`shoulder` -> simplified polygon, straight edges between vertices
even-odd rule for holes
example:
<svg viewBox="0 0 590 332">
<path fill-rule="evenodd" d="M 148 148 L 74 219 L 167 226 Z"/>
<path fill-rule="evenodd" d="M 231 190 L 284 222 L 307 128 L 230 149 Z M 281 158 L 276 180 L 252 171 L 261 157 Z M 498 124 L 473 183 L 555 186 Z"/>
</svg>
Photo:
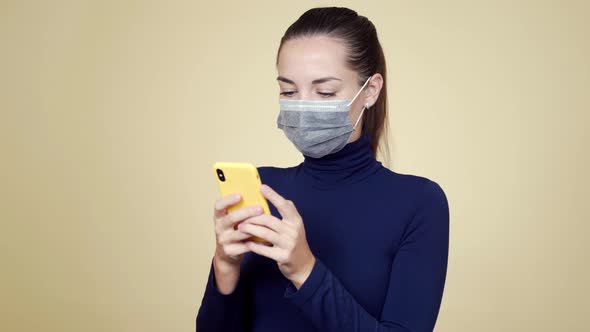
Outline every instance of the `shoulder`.
<svg viewBox="0 0 590 332">
<path fill-rule="evenodd" d="M 381 176 L 380 180 L 384 181 L 387 185 L 394 186 L 404 191 L 408 195 L 413 196 L 418 200 L 432 199 L 437 200 L 446 200 L 446 195 L 439 183 L 432 179 L 425 176 L 397 172 L 382 166 Z"/>
<path fill-rule="evenodd" d="M 415 216 L 426 214 L 435 214 L 441 217 L 448 219 L 449 210 L 447 194 L 438 181 L 425 176 L 411 174 L 407 174 L 396 172 L 384 167 L 381 176 L 381 184 L 389 188 L 393 188 L 394 192 L 397 193 L 396 197 L 402 197 L 412 209 Z"/>
<path fill-rule="evenodd" d="M 446 193 L 438 182 L 429 178 L 422 176 L 413 175 L 413 181 L 415 181 L 416 192 L 413 198 L 415 200 L 414 207 L 414 216 L 412 222 L 416 227 L 426 227 L 439 230 L 441 234 L 446 234 L 441 230 L 448 229 L 449 219 L 449 205 Z"/>
<path fill-rule="evenodd" d="M 261 176 L 279 176 L 283 175 L 287 173 L 291 170 L 297 166 L 289 167 L 281 167 L 265 165 L 261 165 L 256 167 L 258 171 Z"/>
<path fill-rule="evenodd" d="M 425 204 L 437 203 L 441 204 L 447 202 L 447 198 L 445 192 L 439 183 L 432 179 L 423 176 L 413 175 L 409 175 L 416 184 L 415 185 L 417 189 L 417 197 L 420 203 Z"/>
<path fill-rule="evenodd" d="M 275 183 L 278 181 L 282 181 L 291 177 L 295 176 L 299 169 L 299 165 L 295 166 L 287 167 L 280 167 L 272 166 L 262 165 L 257 167 L 257 169 L 262 182 L 270 184 Z"/>
<path fill-rule="evenodd" d="M 424 239 L 415 243 L 424 243 L 428 241 L 429 245 L 440 244 L 442 249 L 448 241 L 449 228 L 450 224 L 449 206 L 446 193 L 438 182 L 425 176 L 409 174 L 402 174 L 396 173 L 398 184 L 404 183 L 405 191 L 404 198 L 408 203 L 410 207 L 407 223 L 404 233 L 405 243 L 411 243 L 418 239 Z"/>
</svg>

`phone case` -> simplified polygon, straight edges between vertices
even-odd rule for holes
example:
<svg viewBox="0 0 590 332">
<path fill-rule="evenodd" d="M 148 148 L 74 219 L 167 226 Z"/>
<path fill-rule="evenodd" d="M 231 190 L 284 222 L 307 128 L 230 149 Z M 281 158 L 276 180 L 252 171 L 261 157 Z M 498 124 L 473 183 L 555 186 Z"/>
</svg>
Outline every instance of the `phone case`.
<svg viewBox="0 0 590 332">
<path fill-rule="evenodd" d="M 213 166 L 214 174 L 220 190 L 221 195 L 225 196 L 233 193 L 237 193 L 241 194 L 241 201 L 237 204 L 232 206 L 227 209 L 228 213 L 239 208 L 255 205 L 260 205 L 263 209 L 263 213 L 270 214 L 269 206 L 266 199 L 260 191 L 261 181 L 257 169 L 254 165 L 249 163 L 227 162 L 216 162 Z M 257 242 L 269 243 L 264 239 L 253 235 L 250 240 Z M 233 228 L 237 230 L 237 222 Z M 221 176 L 218 170 L 223 171 Z"/>
</svg>

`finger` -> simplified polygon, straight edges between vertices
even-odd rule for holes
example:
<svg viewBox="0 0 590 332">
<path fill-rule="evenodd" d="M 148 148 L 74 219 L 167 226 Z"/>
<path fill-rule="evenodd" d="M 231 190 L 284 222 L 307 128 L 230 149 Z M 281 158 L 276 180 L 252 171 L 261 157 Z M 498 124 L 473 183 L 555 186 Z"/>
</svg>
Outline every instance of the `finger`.
<svg viewBox="0 0 590 332">
<path fill-rule="evenodd" d="M 227 207 L 237 204 L 241 199 L 241 195 L 237 193 L 227 195 L 217 199 L 214 205 L 214 214 L 215 218 L 220 218 L 226 215 L 227 213 Z"/>
<path fill-rule="evenodd" d="M 283 218 L 291 218 L 298 217 L 299 215 L 295 208 L 294 204 L 290 201 L 285 199 L 270 187 L 266 184 L 262 184 L 260 190 L 265 197 L 275 206 Z"/>
<path fill-rule="evenodd" d="M 231 228 L 237 223 L 249 218 L 259 215 L 263 213 L 263 209 L 259 206 L 254 205 L 252 206 L 245 207 L 231 212 L 221 219 L 220 220 L 222 225 L 222 229 L 226 229 Z"/>
<path fill-rule="evenodd" d="M 226 255 L 231 256 L 238 256 L 245 253 L 250 251 L 250 250 L 246 243 L 233 243 L 235 244 L 231 244 L 224 247 L 224 251 Z"/>
<path fill-rule="evenodd" d="M 252 241 L 249 241 L 245 243 L 249 250 L 257 254 L 274 260 L 278 262 L 282 262 L 281 251 L 280 252 L 281 249 L 277 247 L 272 247 L 257 243 Z"/>
<path fill-rule="evenodd" d="M 244 223 L 249 223 L 257 225 L 266 227 L 280 234 L 284 232 L 284 223 L 279 219 L 271 215 L 267 214 L 259 214 L 261 215 L 254 216 L 244 220 Z"/>
<path fill-rule="evenodd" d="M 269 242 L 278 247 L 280 239 L 279 234 L 270 229 L 266 227 L 256 225 L 247 223 L 241 223 L 237 228 L 242 232 L 247 233 L 257 237 L 265 239 Z"/>
<path fill-rule="evenodd" d="M 251 235 L 237 230 L 230 229 L 223 232 L 219 235 L 217 239 L 217 243 L 223 246 L 228 245 L 234 243 L 238 243 L 243 241 L 251 237 Z"/>
<path fill-rule="evenodd" d="M 239 230 L 234 230 L 233 229 L 226 231 L 227 232 L 223 235 L 223 239 L 228 245 L 232 243 L 240 243 L 245 240 L 251 237 L 252 235 L 241 231 Z"/>
</svg>

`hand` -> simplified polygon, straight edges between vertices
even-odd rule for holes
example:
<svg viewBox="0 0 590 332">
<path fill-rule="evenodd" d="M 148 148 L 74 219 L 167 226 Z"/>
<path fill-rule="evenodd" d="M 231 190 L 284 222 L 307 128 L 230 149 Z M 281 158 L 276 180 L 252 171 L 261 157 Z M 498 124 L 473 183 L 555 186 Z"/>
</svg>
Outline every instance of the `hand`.
<svg viewBox="0 0 590 332">
<path fill-rule="evenodd" d="M 261 187 L 261 192 L 277 209 L 282 216 L 282 220 L 268 214 L 264 214 L 248 218 L 238 225 L 238 229 L 242 232 L 266 239 L 272 245 L 267 245 L 251 241 L 246 241 L 246 245 L 249 250 L 260 255 L 270 258 L 276 261 L 281 272 L 288 279 L 299 289 L 309 275 L 315 263 L 315 257 L 312 253 L 307 243 L 303 221 L 293 202 L 285 199 L 264 183 Z"/>
<path fill-rule="evenodd" d="M 216 247 L 215 256 L 218 261 L 233 266 L 239 266 L 244 253 L 250 251 L 244 241 L 252 235 L 234 229 L 234 225 L 248 218 L 256 216 L 263 213 L 262 207 L 258 206 L 251 206 L 235 210 L 228 214 L 227 208 L 240 202 L 241 198 L 240 194 L 232 194 L 220 198 L 215 202 L 214 211 L 214 217 L 216 240 Z"/>
<path fill-rule="evenodd" d="M 238 203 L 241 199 L 240 194 L 233 194 L 218 199 L 215 203 L 214 212 L 214 216 L 216 240 L 216 246 L 215 255 L 213 259 L 213 266 L 217 289 L 223 294 L 230 294 L 235 290 L 240 276 L 240 263 L 245 252 L 250 251 L 243 241 L 251 236 L 233 228 L 235 224 L 242 221 L 247 218 L 264 213 L 260 206 L 253 206 L 235 210 L 228 214 L 227 208 Z"/>
</svg>

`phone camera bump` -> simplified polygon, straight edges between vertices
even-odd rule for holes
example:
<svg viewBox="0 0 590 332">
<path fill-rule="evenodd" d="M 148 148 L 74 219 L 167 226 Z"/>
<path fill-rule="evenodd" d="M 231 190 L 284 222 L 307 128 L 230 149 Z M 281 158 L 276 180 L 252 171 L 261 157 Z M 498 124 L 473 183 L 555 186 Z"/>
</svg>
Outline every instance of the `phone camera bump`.
<svg viewBox="0 0 590 332">
<path fill-rule="evenodd" d="M 217 174 L 220 181 L 225 182 L 225 177 L 223 171 L 220 169 L 216 169 Z"/>
</svg>

